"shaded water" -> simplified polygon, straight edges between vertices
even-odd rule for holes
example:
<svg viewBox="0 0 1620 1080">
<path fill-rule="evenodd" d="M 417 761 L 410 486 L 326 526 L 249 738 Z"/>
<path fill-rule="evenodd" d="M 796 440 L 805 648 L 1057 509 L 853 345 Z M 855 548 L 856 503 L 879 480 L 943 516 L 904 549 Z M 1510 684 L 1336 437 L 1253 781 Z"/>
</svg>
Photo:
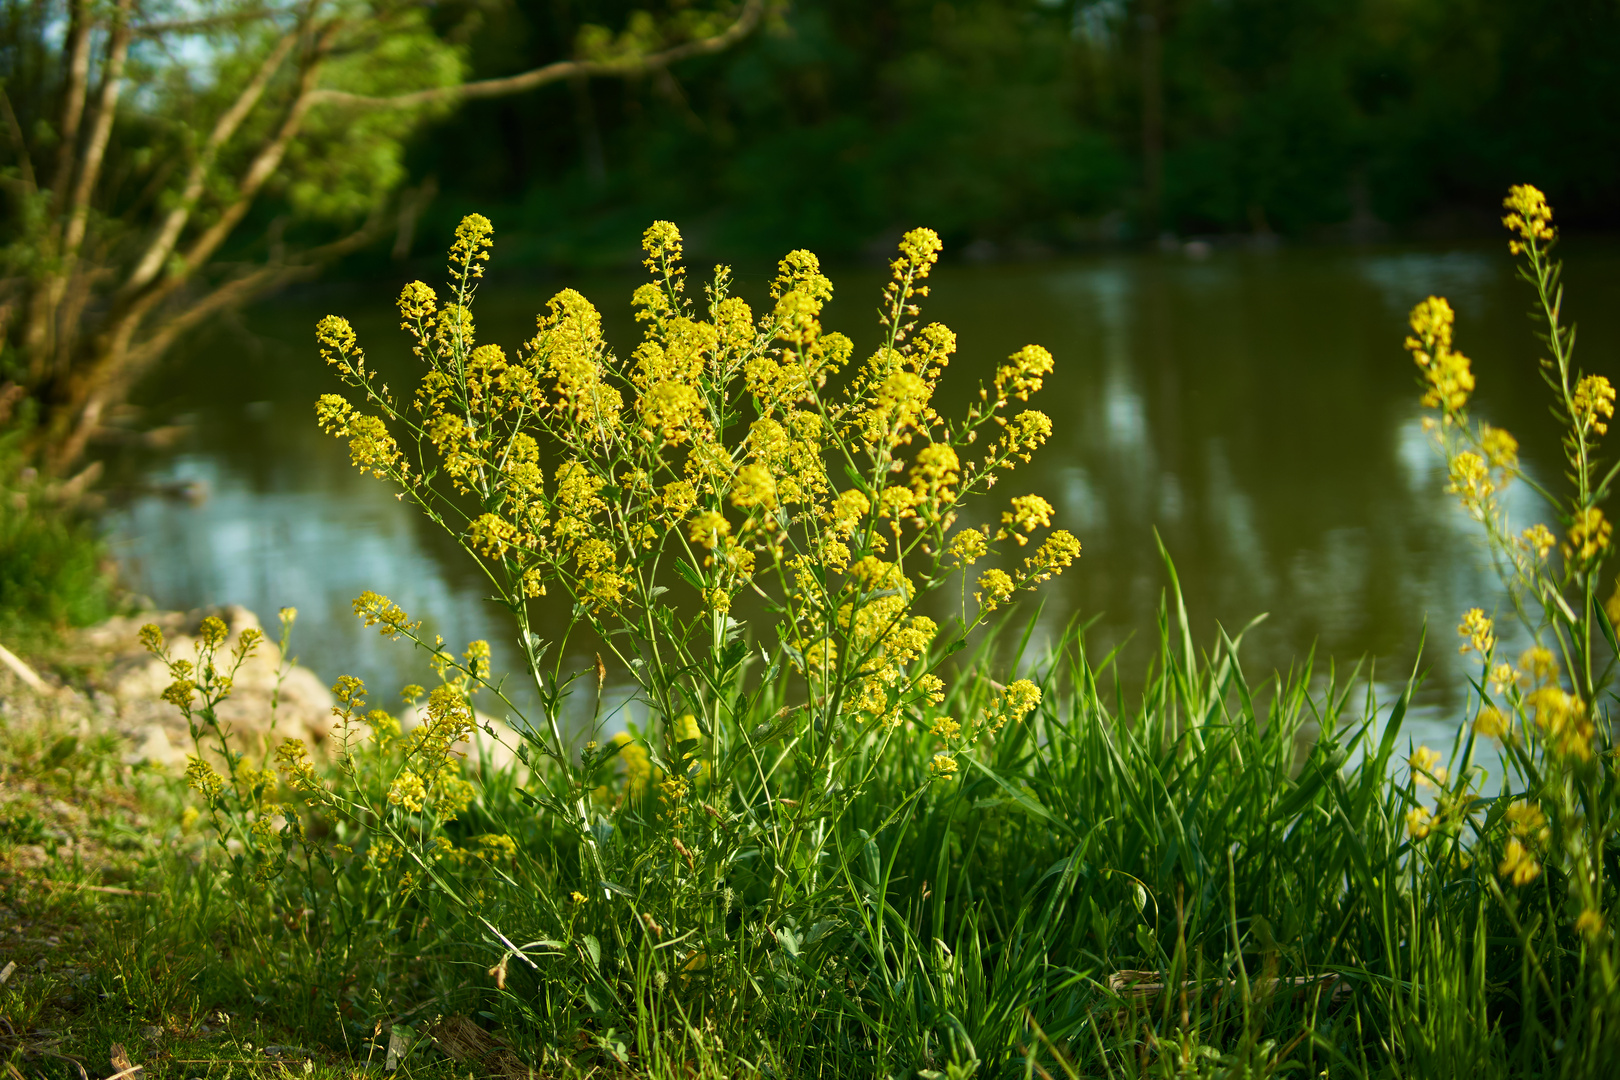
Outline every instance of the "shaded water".
<svg viewBox="0 0 1620 1080">
<path fill-rule="evenodd" d="M 1128 640 L 1126 672 L 1143 667 L 1166 577 L 1154 540 L 1155 527 L 1174 557 L 1200 644 L 1270 613 L 1246 638 L 1244 656 L 1251 678 L 1304 661 L 1374 659 L 1380 685 L 1405 681 L 1427 619 L 1431 630 L 1417 736 L 1447 742 L 1463 707 L 1467 681 L 1453 629 L 1465 607 L 1498 605 L 1501 595 L 1470 524 L 1444 493 L 1443 468 L 1420 430 L 1414 368 L 1400 346 L 1410 305 L 1432 292 L 1449 297 L 1459 314 L 1458 347 L 1475 359 L 1477 414 L 1518 434 L 1529 470 L 1547 480 L 1560 472 L 1523 285 L 1514 281 L 1503 244 L 1471 249 L 1218 251 L 1205 262 L 1161 255 L 1111 255 L 1048 265 L 940 268 L 923 317 L 951 325 L 961 347 L 940 394 L 949 415 L 1011 350 L 1032 341 L 1052 349 L 1058 368 L 1035 403 L 1056 420 L 1055 436 L 1031 466 L 1014 474 L 978 512 L 989 519 L 1007 494 L 1043 492 L 1085 547 L 1081 561 L 1048 589 L 1040 632 L 1053 634 L 1074 616 L 1097 619 L 1089 639 L 1101 648 Z M 459 552 L 380 483 L 354 474 L 343 446 L 314 430 L 311 401 L 336 386 L 314 354 L 313 322 L 328 311 L 351 318 L 372 361 L 407 383 L 407 348 L 391 306 L 399 280 L 307 291 L 263 305 L 198 337 L 140 394 L 147 424 L 181 421 L 192 428 L 171 450 L 116 454 L 113 473 L 137 492 L 110 518 L 116 548 L 134 585 L 164 607 L 242 602 L 268 620 L 284 604 L 300 608 L 296 653 L 327 680 L 352 671 L 374 683 L 379 703 L 404 681 L 424 681 L 422 658 L 359 627 L 348 602 L 366 587 L 388 594 L 454 644 L 487 636 L 508 664 L 507 623 Z M 636 277 L 530 281 L 503 279 L 498 258 L 478 303 L 480 339 L 512 347 L 532 332 L 534 312 L 564 283 L 581 288 L 603 311 L 609 339 L 623 357 L 636 341 L 627 302 Z M 1581 325 L 1580 355 L 1587 369 L 1614 375 L 1620 323 L 1620 251 L 1597 247 L 1569 254 L 1570 311 Z M 876 343 L 877 270 L 834 271 L 838 294 L 823 323 L 852 335 L 862 356 Z M 745 296 L 759 300 L 768 270 L 739 271 Z M 1521 490 L 1520 523 L 1547 519 Z"/>
</svg>

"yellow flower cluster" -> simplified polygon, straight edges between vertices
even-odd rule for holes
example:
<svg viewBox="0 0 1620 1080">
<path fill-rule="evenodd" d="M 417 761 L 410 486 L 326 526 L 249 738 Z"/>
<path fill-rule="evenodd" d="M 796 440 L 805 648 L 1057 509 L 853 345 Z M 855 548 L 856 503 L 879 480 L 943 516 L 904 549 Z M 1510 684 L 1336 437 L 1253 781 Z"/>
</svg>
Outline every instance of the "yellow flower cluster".
<svg viewBox="0 0 1620 1080">
<path fill-rule="evenodd" d="M 1512 470 L 1518 467 L 1518 442 L 1510 433 L 1503 429 L 1486 424 L 1482 424 L 1481 446 L 1491 467 Z"/>
<path fill-rule="evenodd" d="M 1493 650 L 1495 642 L 1493 621 L 1483 613 L 1482 609 L 1472 608 L 1464 614 L 1463 618 L 1457 629 L 1458 635 L 1465 639 L 1464 644 L 1459 647 L 1459 652 L 1465 654 L 1471 649 L 1483 657 L 1488 657 Z"/>
<path fill-rule="evenodd" d="M 211 806 L 221 797 L 224 786 L 223 778 L 210 764 L 198 756 L 192 755 L 187 757 L 186 779 L 190 788 L 202 795 Z"/>
<path fill-rule="evenodd" d="M 975 600 L 987 611 L 993 611 L 1012 596 L 1016 586 L 1010 575 L 998 568 L 992 568 L 982 573 L 977 580 L 981 591 L 975 592 Z"/>
<path fill-rule="evenodd" d="M 1027 543 L 1029 534 L 1037 528 L 1050 526 L 1053 510 L 1052 505 L 1038 494 L 1012 497 L 1010 510 L 1002 512 L 1001 527 L 996 535 L 997 540 L 1013 537 L 1020 547 Z"/>
<path fill-rule="evenodd" d="M 1522 549 L 1526 551 L 1533 551 L 1538 559 L 1545 559 L 1556 542 L 1556 536 L 1543 524 L 1539 523 L 1525 529 L 1518 540 Z"/>
<path fill-rule="evenodd" d="M 1010 357 L 1008 363 L 998 368 L 994 381 L 994 388 L 998 399 L 1003 401 L 1010 397 L 1022 401 L 1027 401 L 1030 394 L 1042 389 L 1044 376 L 1048 375 L 1054 370 L 1054 359 L 1049 351 L 1039 345 L 1027 345 Z"/>
<path fill-rule="evenodd" d="M 301 739 L 287 738 L 279 745 L 275 753 L 275 761 L 289 787 L 298 792 L 311 793 L 319 789 L 320 783 L 313 764 L 309 758 L 305 743 Z"/>
<path fill-rule="evenodd" d="M 1407 338 L 1405 344 L 1423 374 L 1428 387 L 1421 402 L 1425 407 L 1441 409 L 1447 417 L 1462 410 L 1476 385 L 1469 358 L 1452 350 L 1454 311 L 1445 299 L 1431 296 L 1413 308 L 1409 320 L 1413 335 Z"/>
<path fill-rule="evenodd" d="M 1522 253 L 1529 244 L 1552 242 L 1557 235 L 1551 224 L 1552 212 L 1542 192 L 1532 185 L 1513 185 L 1502 205 L 1510 212 L 1501 220 L 1504 225 L 1519 238 L 1510 242 L 1510 252 L 1515 255 Z"/>
<path fill-rule="evenodd" d="M 955 565 L 963 567 L 970 566 L 988 552 L 988 544 L 985 532 L 975 529 L 966 529 L 953 536 L 947 548 L 947 554 L 953 561 Z"/>
<path fill-rule="evenodd" d="M 1567 542 L 1562 548 L 1565 560 L 1580 565 L 1589 563 L 1610 547 L 1613 526 L 1606 519 L 1601 510 L 1595 507 L 1591 507 L 1579 513 L 1569 529 Z"/>
<path fill-rule="evenodd" d="M 1521 887 L 1531 882 L 1540 874 L 1541 866 L 1529 849 L 1516 837 L 1510 837 L 1505 845 L 1503 858 L 1498 867 L 1498 875 L 1507 879 L 1516 887 Z"/>
<path fill-rule="evenodd" d="M 985 725 L 990 734 L 997 734 L 1007 723 L 1018 724 L 1042 701 L 1042 691 L 1028 679 L 1019 679 L 1009 684 L 1002 693 L 991 701 L 984 711 Z"/>
<path fill-rule="evenodd" d="M 1071 565 L 1081 555 L 1081 543 L 1067 530 L 1058 530 L 1053 532 L 1034 554 L 1023 561 L 1023 581 L 1034 583 L 1045 582 Z"/>
<path fill-rule="evenodd" d="M 1524 705 L 1546 745 L 1554 754 L 1565 759 L 1582 762 L 1589 761 L 1594 753 L 1592 745 L 1596 730 L 1581 699 L 1555 685 L 1537 687 L 1524 697 Z"/>
<path fill-rule="evenodd" d="M 1547 843 L 1551 835 L 1546 816 L 1540 807 L 1534 802 L 1518 801 L 1509 807 L 1505 815 L 1513 834 L 1538 845 Z"/>
<path fill-rule="evenodd" d="M 1482 738 L 1502 739 L 1510 731 L 1510 725 L 1506 716 L 1496 706 L 1484 706 L 1476 716 L 1473 726 L 1474 733 Z"/>
<path fill-rule="evenodd" d="M 633 796 L 639 796 L 645 792 L 652 780 L 653 770 L 647 750 L 643 745 L 634 741 L 630 735 L 622 732 L 614 736 L 612 742 L 619 747 L 618 756 L 624 766 L 627 792 Z"/>
<path fill-rule="evenodd" d="M 420 626 L 420 622 L 412 622 L 407 614 L 402 609 L 387 598 L 367 589 L 353 601 L 353 609 L 367 627 L 377 626 L 384 637 L 396 639 L 402 634 L 407 634 Z"/>
<path fill-rule="evenodd" d="M 1580 379 L 1573 394 L 1574 418 L 1577 424 L 1598 434 L 1606 434 L 1608 429 L 1606 421 L 1614 416 L 1616 390 L 1604 375 L 1588 375 Z"/>
<path fill-rule="evenodd" d="M 1436 824 L 1436 820 L 1431 812 L 1427 808 L 1421 807 L 1414 807 L 1408 811 L 1405 817 L 1406 828 L 1409 836 L 1415 839 L 1423 839 L 1429 836 Z"/>
<path fill-rule="evenodd" d="M 1437 752 L 1426 746 L 1420 746 L 1409 756 L 1408 761 L 1412 777 L 1418 787 L 1445 783 L 1447 778 L 1447 770 L 1437 767 L 1441 757 Z"/>
<path fill-rule="evenodd" d="M 1465 508 L 1477 518 L 1484 517 L 1487 501 L 1496 489 L 1484 459 L 1470 451 L 1463 451 L 1451 459 L 1450 466 L 1450 479 L 1448 491 L 1459 496 Z"/>
<path fill-rule="evenodd" d="M 416 813 L 422 810 L 428 798 L 427 788 L 422 778 L 407 768 L 393 782 L 387 796 L 389 803 L 400 806 L 408 812 Z"/>
</svg>

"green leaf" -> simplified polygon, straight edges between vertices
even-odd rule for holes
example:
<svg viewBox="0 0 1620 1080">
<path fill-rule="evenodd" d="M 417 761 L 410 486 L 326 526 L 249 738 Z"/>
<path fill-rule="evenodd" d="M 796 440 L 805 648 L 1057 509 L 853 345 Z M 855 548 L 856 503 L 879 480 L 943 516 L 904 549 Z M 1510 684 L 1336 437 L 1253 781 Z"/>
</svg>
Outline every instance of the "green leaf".
<svg viewBox="0 0 1620 1080">
<path fill-rule="evenodd" d="M 961 759 L 965 760 L 1002 788 L 1017 805 L 1028 813 L 1052 824 L 1071 834 L 1075 831 L 1067 823 L 1056 817 L 1029 793 L 1012 785 L 988 767 L 969 755 L 961 755 Z"/>
</svg>

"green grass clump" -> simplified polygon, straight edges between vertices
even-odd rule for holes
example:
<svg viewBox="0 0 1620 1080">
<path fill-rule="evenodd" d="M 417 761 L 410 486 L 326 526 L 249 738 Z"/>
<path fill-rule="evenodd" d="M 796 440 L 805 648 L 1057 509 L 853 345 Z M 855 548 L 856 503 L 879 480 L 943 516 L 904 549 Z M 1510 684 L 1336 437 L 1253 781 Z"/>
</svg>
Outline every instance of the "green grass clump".
<svg viewBox="0 0 1620 1080">
<path fill-rule="evenodd" d="M 112 578 L 107 568 L 105 549 L 91 524 L 60 503 L 25 464 L 16 446 L 21 433 L 0 431 L 0 642 L 29 649 L 57 638 L 67 628 L 91 625 L 113 613 Z"/>
</svg>

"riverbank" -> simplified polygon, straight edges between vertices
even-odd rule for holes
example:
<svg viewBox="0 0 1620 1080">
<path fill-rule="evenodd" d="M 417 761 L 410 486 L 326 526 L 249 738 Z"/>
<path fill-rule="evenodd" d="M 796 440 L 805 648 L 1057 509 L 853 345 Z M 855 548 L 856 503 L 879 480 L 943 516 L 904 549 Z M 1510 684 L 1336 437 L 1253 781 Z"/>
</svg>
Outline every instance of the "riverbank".
<svg viewBox="0 0 1620 1080">
<path fill-rule="evenodd" d="M 231 642 L 260 623 L 252 611 L 234 607 L 190 612 L 154 612 L 118 617 L 60 636 L 54 645 L 0 665 L 0 1058 L 20 1077 L 95 1078 L 118 1074 L 148 1078 L 267 1076 L 351 1077 L 399 1065 L 387 1042 L 326 1046 L 311 1043 L 309 1030 L 288 1022 L 279 1003 L 241 993 L 241 984 L 215 978 L 199 945 L 216 956 L 233 948 L 229 915 L 203 913 L 187 899 L 208 896 L 218 881 L 208 862 L 212 846 L 182 775 L 191 741 L 177 710 L 160 697 L 169 673 L 136 639 L 141 625 L 158 624 L 173 648 L 190 653 L 203 618 L 215 616 L 228 624 Z M 311 670 L 285 665 L 273 643 L 265 642 L 237 674 L 236 692 L 222 716 L 242 746 L 262 746 L 284 737 L 303 738 L 318 751 L 331 729 L 333 696 Z M 455 1058 L 417 1051 L 404 1075 L 430 1077 L 452 1074 Z"/>
</svg>

